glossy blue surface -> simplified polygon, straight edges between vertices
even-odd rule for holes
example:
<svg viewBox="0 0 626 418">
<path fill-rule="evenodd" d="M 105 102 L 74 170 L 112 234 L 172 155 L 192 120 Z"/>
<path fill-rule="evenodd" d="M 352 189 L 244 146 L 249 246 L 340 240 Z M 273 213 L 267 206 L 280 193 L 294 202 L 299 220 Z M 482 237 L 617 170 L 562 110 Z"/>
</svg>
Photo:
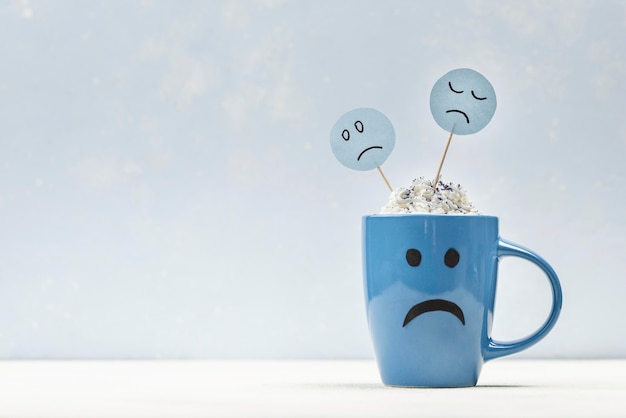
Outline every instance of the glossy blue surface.
<svg viewBox="0 0 626 418">
<path fill-rule="evenodd" d="M 499 238 L 497 217 L 478 215 L 371 215 L 363 218 L 363 247 L 364 281 L 368 323 L 381 378 L 386 385 L 397 386 L 449 387 L 472 386 L 476 384 L 484 361 L 520 351 L 536 343 L 548 333 L 557 320 L 562 302 L 561 289 L 557 276 L 547 262 L 529 250 Z M 522 257 L 538 265 L 546 274 L 552 287 L 553 305 L 548 319 L 536 332 L 526 338 L 513 342 L 495 342 L 491 338 L 498 258 L 506 256 Z"/>
</svg>

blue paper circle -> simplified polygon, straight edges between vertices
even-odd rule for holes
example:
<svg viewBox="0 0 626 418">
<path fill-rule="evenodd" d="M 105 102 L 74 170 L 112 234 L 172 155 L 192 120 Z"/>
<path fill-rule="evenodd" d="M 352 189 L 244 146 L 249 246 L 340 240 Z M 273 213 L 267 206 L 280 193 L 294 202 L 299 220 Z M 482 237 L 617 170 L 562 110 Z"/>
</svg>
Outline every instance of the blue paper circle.
<svg viewBox="0 0 626 418">
<path fill-rule="evenodd" d="M 463 68 L 450 71 L 438 80 L 434 85 L 431 92 L 430 101 L 431 112 L 437 124 L 447 131 L 460 135 L 472 134 L 481 130 L 488 124 L 495 112 L 497 104 L 495 92 L 489 81 L 482 74 L 470 69 Z"/>
<path fill-rule="evenodd" d="M 335 156 L 342 164 L 351 169 L 365 171 L 370 170 L 382 165 L 392 151 L 395 144 L 395 131 L 389 119 L 382 113 L 375 109 L 369 108 L 359 108 L 348 112 L 341 116 L 332 128 L 330 135 L 330 142 L 332 150 Z"/>
</svg>

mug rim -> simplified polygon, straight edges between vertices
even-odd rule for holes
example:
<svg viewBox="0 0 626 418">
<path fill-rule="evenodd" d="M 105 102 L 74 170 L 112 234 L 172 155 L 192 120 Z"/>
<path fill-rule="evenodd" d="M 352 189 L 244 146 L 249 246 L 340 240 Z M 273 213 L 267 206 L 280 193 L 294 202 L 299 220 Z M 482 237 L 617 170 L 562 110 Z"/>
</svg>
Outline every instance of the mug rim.
<svg viewBox="0 0 626 418">
<path fill-rule="evenodd" d="M 401 213 L 397 214 L 376 214 L 364 215 L 362 219 L 373 218 L 389 218 L 412 217 L 447 218 L 467 218 L 472 219 L 476 218 L 491 219 L 498 219 L 498 217 L 493 215 L 471 214 L 448 214 L 426 213 Z"/>
</svg>

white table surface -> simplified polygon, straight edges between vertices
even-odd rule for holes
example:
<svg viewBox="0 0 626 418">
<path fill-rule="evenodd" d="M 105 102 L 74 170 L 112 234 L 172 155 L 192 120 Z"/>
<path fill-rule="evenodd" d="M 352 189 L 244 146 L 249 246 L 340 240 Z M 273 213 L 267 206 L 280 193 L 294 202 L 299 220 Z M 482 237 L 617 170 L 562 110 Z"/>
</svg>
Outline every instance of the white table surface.
<svg viewBox="0 0 626 418">
<path fill-rule="evenodd" d="M 373 361 L 30 361 L 0 361 L 0 417 L 334 417 L 462 417 L 626 417 L 626 360 L 533 360 L 501 359 L 487 363 L 484 367 L 477 387 L 456 389 L 414 389 L 385 387 L 381 384 Z"/>
</svg>

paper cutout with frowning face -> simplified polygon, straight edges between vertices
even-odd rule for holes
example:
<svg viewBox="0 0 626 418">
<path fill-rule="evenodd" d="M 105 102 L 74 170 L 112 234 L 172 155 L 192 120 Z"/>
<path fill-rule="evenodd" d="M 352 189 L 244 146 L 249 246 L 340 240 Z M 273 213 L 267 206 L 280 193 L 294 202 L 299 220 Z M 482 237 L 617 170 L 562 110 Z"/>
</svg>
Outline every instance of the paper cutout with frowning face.
<svg viewBox="0 0 626 418">
<path fill-rule="evenodd" d="M 330 137 L 331 148 L 335 156 L 342 164 L 351 169 L 365 171 L 380 167 L 391 153 L 395 144 L 395 131 L 389 119 L 378 110 L 370 108 L 359 108 L 348 112 L 340 117 L 331 130 Z"/>
<path fill-rule="evenodd" d="M 489 81 L 482 74 L 470 69 L 462 68 L 450 71 L 438 80 L 434 85 L 431 92 L 430 101 L 431 112 L 437 124 L 445 130 L 454 134 L 463 135 L 473 134 L 481 130 L 489 123 L 495 112 L 497 104 L 495 92 Z"/>
</svg>

